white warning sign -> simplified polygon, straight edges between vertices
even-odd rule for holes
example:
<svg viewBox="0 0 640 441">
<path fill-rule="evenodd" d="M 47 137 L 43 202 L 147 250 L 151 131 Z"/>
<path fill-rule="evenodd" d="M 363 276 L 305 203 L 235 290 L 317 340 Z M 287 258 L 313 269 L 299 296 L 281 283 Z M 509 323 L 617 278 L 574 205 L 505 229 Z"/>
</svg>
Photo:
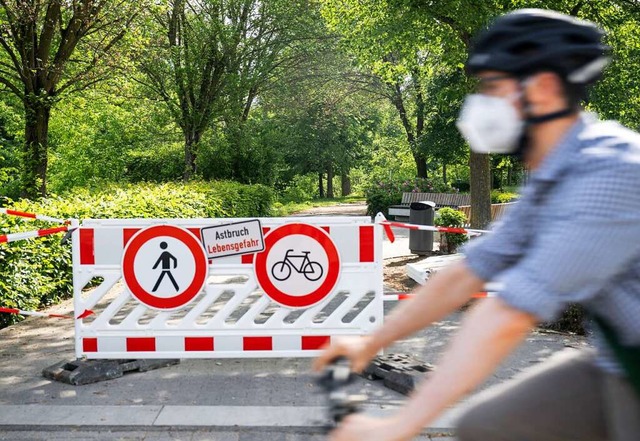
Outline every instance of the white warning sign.
<svg viewBox="0 0 640 441">
<path fill-rule="evenodd" d="M 232 255 L 236 255 L 259 252 L 264 250 L 264 242 L 262 228 L 259 220 L 252 220 L 207 227 L 201 229 L 201 238 L 208 258 L 218 258 Z"/>
</svg>

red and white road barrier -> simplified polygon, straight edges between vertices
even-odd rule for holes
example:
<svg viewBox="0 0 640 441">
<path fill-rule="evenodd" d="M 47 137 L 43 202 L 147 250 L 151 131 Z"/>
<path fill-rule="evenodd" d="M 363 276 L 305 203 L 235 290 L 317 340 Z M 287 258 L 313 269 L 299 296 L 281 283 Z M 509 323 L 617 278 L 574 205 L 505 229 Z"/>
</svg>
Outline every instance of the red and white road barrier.
<svg viewBox="0 0 640 441">
<path fill-rule="evenodd" d="M 4 208 L 0 208 L 0 213 L 8 215 L 38 220 L 61 223 L 67 224 L 69 222 L 64 220 L 48 216 L 14 210 Z"/>
<path fill-rule="evenodd" d="M 66 232 L 70 230 L 69 226 L 58 227 L 17 233 L 12 233 L 4 235 L 0 235 L 0 243 L 6 243 L 38 237 L 41 237 L 59 233 L 62 232 Z"/>
<path fill-rule="evenodd" d="M 52 318 L 73 319 L 73 317 L 68 315 L 55 314 L 45 313 L 34 311 L 27 311 L 14 308 L 10 308 L 0 307 L 0 313 L 5 313 L 21 315 L 28 316 L 43 317 Z M 81 319 L 93 314 L 95 313 L 90 310 L 86 310 L 76 318 Z"/>
</svg>

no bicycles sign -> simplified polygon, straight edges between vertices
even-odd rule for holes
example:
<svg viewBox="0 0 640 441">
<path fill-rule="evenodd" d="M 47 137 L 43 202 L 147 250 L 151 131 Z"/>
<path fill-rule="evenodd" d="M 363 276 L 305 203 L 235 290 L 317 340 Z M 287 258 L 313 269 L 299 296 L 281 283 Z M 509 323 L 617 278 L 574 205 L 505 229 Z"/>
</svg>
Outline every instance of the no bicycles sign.
<svg viewBox="0 0 640 441">
<path fill-rule="evenodd" d="M 269 232 L 265 237 L 265 250 L 255 256 L 255 271 L 258 282 L 263 291 L 274 301 L 284 306 L 291 307 L 309 307 L 321 301 L 330 293 L 337 283 L 340 273 L 340 258 L 337 249 L 330 236 L 322 229 L 311 225 L 294 223 L 281 226 Z"/>
</svg>

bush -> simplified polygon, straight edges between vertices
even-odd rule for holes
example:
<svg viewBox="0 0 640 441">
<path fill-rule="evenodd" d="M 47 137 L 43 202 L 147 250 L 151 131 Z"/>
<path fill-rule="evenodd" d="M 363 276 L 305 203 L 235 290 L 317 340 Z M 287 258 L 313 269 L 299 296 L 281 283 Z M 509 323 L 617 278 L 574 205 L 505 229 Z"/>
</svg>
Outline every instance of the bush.
<svg viewBox="0 0 640 441">
<path fill-rule="evenodd" d="M 26 200 L 6 204 L 11 208 L 65 219 L 108 218 L 211 218 L 234 217 L 265 217 L 271 214 L 274 196 L 271 189 L 260 185 L 247 186 L 232 182 L 196 182 L 187 184 L 168 183 L 160 185 L 140 184 L 123 187 L 109 187 L 95 194 L 83 189 L 62 197 L 53 197 L 34 202 Z M 60 234 L 44 238 L 0 244 L 0 305 L 27 310 L 42 308 L 72 296 L 71 244 L 60 245 Z M 45 228 L 51 224 L 26 221 L 17 217 L 0 216 L 0 234 Z M 16 322 L 19 317 L 2 313 L 0 317 L 0 328 Z"/>
<path fill-rule="evenodd" d="M 581 335 L 585 335 L 584 322 L 586 315 L 584 308 L 578 304 L 570 304 L 560 317 L 555 322 L 541 323 L 539 327 L 560 332 L 569 332 Z"/>
<path fill-rule="evenodd" d="M 468 182 L 456 182 L 451 184 L 453 188 L 457 190 L 459 192 L 469 192 L 470 190 L 470 183 Z"/>
<path fill-rule="evenodd" d="M 14 242 L 0 245 L 0 306 L 29 310 L 38 309 L 55 303 L 65 298 L 69 298 L 72 294 L 71 249 L 70 245 L 60 245 L 60 236 L 56 235 L 33 240 Z M 0 235 L 14 232 L 45 228 L 47 224 L 39 222 L 26 222 L 16 218 L 1 216 L 0 221 Z M 0 314 L 0 329 L 18 321 L 20 317 L 12 314 Z"/>
<path fill-rule="evenodd" d="M 422 178 L 417 178 L 409 180 L 401 180 L 379 181 L 364 190 L 367 204 L 367 211 L 369 215 L 374 216 L 380 211 L 387 217 L 389 205 L 400 204 L 402 200 L 402 193 L 409 192 L 419 193 L 423 192 L 440 193 L 452 192 L 452 188 L 442 182 L 435 182 L 431 180 Z"/>
<path fill-rule="evenodd" d="M 140 182 L 144 181 L 153 182 L 159 182 L 176 181 L 182 178 L 185 166 L 184 157 L 184 146 L 177 145 L 163 145 L 151 150 L 134 150 L 129 152 L 126 158 L 126 168 L 125 175 L 128 181 L 133 182 Z"/>
<path fill-rule="evenodd" d="M 504 203 L 508 203 L 516 200 L 520 196 L 516 193 L 499 191 L 500 190 L 491 190 L 491 203 L 493 204 Z"/>
<path fill-rule="evenodd" d="M 302 176 L 299 175 L 294 177 L 287 187 L 283 189 L 280 195 L 280 201 L 284 203 L 288 203 L 292 202 L 297 203 L 308 201 L 318 196 L 318 187 L 317 176 L 311 174 Z"/>
<path fill-rule="evenodd" d="M 438 212 L 438 216 L 434 222 L 436 226 L 451 227 L 463 227 L 466 220 L 464 213 L 449 207 L 443 207 Z M 441 244 L 440 251 L 448 253 L 455 253 L 459 246 L 468 240 L 467 235 L 455 233 L 445 233 L 441 235 Z"/>
</svg>

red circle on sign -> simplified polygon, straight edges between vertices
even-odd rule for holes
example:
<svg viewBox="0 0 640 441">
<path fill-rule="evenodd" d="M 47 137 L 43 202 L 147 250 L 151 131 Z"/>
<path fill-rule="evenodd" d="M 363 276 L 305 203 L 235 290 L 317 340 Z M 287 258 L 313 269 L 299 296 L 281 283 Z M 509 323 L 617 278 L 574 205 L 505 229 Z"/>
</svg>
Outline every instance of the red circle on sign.
<svg viewBox="0 0 640 441">
<path fill-rule="evenodd" d="M 264 238 L 265 246 L 264 251 L 256 254 L 254 267 L 259 285 L 267 295 L 275 301 L 285 306 L 292 307 L 306 307 L 316 304 L 325 298 L 336 285 L 340 271 L 340 259 L 337 249 L 328 234 L 323 230 L 312 225 L 295 223 L 283 225 L 270 231 Z M 281 239 L 291 235 L 302 235 L 312 238 L 320 244 L 327 255 L 328 267 L 326 278 L 315 290 L 305 295 L 297 296 L 286 293 L 276 287 L 270 277 L 267 267 L 267 257 L 272 247 Z"/>
<path fill-rule="evenodd" d="M 200 243 L 193 234 L 186 230 L 178 227 L 166 225 L 147 227 L 135 234 L 125 247 L 122 265 L 123 277 L 126 284 L 133 296 L 146 305 L 153 308 L 165 310 L 177 309 L 189 303 L 202 289 L 206 281 L 207 273 L 207 260 L 204 249 Z M 142 287 L 136 277 L 134 268 L 135 258 L 141 247 L 150 240 L 158 237 L 171 237 L 177 239 L 187 246 L 194 258 L 195 264 L 195 272 L 193 280 L 184 292 L 173 297 L 164 298 L 155 296 Z"/>
</svg>

